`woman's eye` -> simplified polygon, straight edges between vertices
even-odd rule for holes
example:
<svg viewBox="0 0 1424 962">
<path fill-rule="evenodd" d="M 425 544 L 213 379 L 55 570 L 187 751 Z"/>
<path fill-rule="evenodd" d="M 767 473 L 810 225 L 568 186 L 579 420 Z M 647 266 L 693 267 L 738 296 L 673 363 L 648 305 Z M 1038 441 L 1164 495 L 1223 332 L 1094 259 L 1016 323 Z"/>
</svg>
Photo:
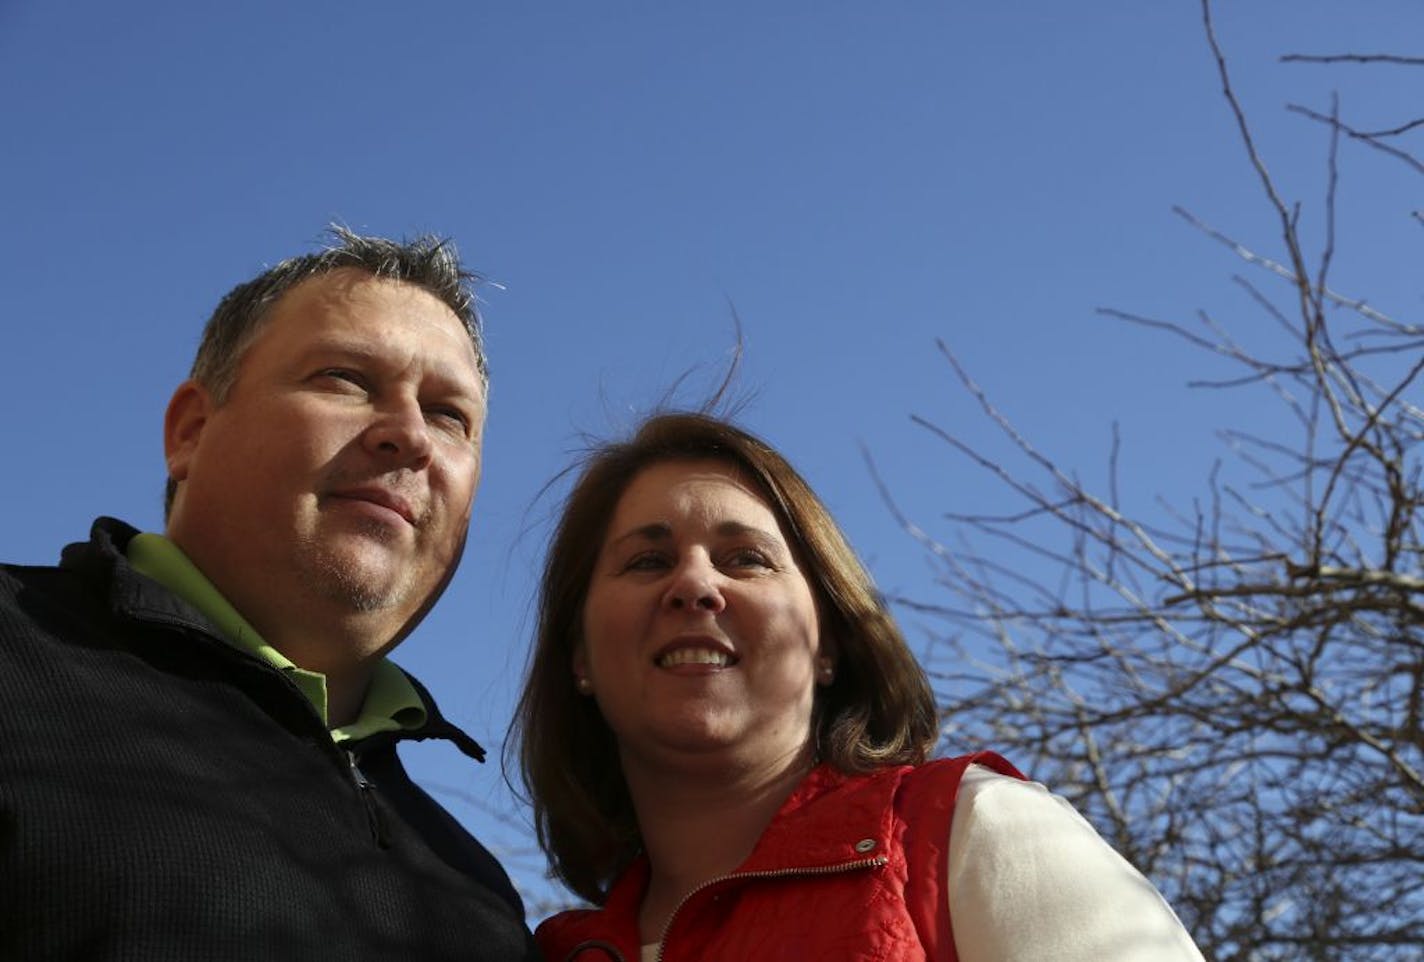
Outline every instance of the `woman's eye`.
<svg viewBox="0 0 1424 962">
<path fill-rule="evenodd" d="M 635 556 L 624 564 L 623 571 L 647 571 L 662 570 L 668 566 L 667 558 L 656 553 L 643 553 Z"/>
<path fill-rule="evenodd" d="M 769 568 L 773 567 L 768 557 L 758 549 L 740 549 L 727 555 L 727 564 L 736 567 L 760 567 Z"/>
</svg>

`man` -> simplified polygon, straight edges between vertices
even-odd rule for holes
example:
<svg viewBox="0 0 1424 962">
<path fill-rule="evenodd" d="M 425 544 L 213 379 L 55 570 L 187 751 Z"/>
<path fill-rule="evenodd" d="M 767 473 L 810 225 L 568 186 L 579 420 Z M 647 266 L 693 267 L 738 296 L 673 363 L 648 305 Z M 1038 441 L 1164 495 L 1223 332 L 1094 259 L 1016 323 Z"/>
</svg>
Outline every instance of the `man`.
<svg viewBox="0 0 1424 962">
<path fill-rule="evenodd" d="M 488 377 L 469 280 L 449 246 L 428 239 L 402 244 L 334 229 L 333 248 L 285 261 L 229 293 L 207 324 L 190 379 L 176 389 L 163 424 L 169 478 L 166 538 L 100 518 L 88 542 L 65 548 L 59 568 L 0 567 L 0 959 L 168 959 L 516 960 L 534 957 L 520 901 L 496 860 L 406 776 L 394 747 L 404 739 L 443 738 L 482 761 L 480 746 L 440 716 L 425 690 L 383 657 L 413 629 L 443 590 L 460 559 L 478 476 Z"/>
</svg>

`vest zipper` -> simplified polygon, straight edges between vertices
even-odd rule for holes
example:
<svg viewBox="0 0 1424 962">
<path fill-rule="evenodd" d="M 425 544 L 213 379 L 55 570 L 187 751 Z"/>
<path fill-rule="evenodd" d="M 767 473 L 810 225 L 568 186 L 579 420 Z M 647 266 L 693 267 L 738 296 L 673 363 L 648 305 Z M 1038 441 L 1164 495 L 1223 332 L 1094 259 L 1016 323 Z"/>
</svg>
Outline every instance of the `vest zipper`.
<svg viewBox="0 0 1424 962">
<path fill-rule="evenodd" d="M 773 869 L 748 872 L 731 873 L 704 882 L 685 895 L 669 916 L 659 943 L 656 958 L 657 962 L 663 962 L 667 937 L 679 912 L 693 897 L 710 887 L 732 880 L 755 880 L 796 876 L 819 876 L 880 867 L 888 864 L 888 856 L 878 856 L 831 865 Z"/>
<path fill-rule="evenodd" d="M 360 769 L 355 753 L 349 750 L 343 750 L 349 762 L 349 769 L 365 809 L 369 828 L 373 839 L 380 848 L 388 848 L 389 841 L 386 831 L 386 826 L 373 792 L 374 786 Z"/>
<path fill-rule="evenodd" d="M 586 940 L 574 946 L 565 958 L 563 962 L 570 962 L 588 950 L 600 950 L 614 962 L 627 962 L 626 958 L 618 948 L 611 943 L 601 940 Z"/>
</svg>

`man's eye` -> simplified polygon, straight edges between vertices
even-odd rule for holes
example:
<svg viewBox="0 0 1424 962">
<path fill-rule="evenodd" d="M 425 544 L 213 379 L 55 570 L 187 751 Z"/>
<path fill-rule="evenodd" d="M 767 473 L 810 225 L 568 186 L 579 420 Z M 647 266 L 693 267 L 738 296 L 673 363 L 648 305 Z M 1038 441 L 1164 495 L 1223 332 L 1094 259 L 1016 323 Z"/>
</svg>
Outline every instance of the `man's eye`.
<svg viewBox="0 0 1424 962">
<path fill-rule="evenodd" d="M 456 408 L 438 406 L 427 409 L 428 416 L 457 431 L 462 435 L 467 433 L 471 422 L 464 412 Z"/>
<path fill-rule="evenodd" d="M 338 368 L 327 368 L 316 372 L 318 378 L 343 382 L 358 387 L 364 388 L 365 380 L 359 373 L 348 369 Z"/>
</svg>

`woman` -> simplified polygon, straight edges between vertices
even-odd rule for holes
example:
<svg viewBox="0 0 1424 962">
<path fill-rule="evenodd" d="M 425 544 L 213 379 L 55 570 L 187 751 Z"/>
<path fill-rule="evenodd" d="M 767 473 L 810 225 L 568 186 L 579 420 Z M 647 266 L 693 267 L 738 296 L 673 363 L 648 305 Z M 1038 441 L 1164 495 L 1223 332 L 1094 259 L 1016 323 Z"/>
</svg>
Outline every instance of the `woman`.
<svg viewBox="0 0 1424 962">
<path fill-rule="evenodd" d="M 930 685 L 834 521 L 794 468 L 766 444 L 721 420 L 697 414 L 666 414 L 647 420 L 631 440 L 595 450 L 572 489 L 545 565 L 535 652 L 517 716 L 525 784 L 533 798 L 538 835 L 559 879 L 600 909 L 560 913 L 541 925 L 536 936 L 549 960 L 836 960 L 1201 959 L 1162 897 L 1072 810 L 991 753 L 925 763 L 938 735 Z"/>
</svg>

